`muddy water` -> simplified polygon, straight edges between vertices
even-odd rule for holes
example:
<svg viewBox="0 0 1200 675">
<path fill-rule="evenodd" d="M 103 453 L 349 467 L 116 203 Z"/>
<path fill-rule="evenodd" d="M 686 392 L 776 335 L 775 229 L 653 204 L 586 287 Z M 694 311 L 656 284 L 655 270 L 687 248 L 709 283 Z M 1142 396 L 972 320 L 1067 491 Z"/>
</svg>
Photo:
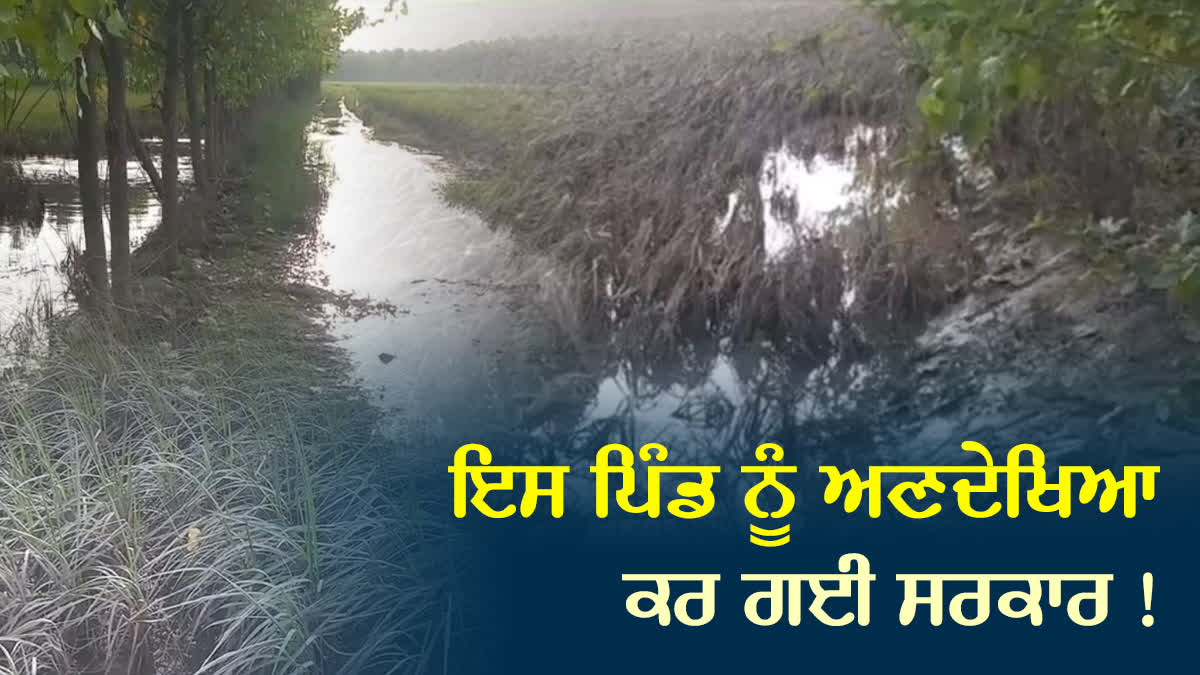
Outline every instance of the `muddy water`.
<svg viewBox="0 0 1200 675">
<path fill-rule="evenodd" d="M 70 305 L 63 266 L 72 247 L 82 249 L 84 237 L 77 182 L 78 168 L 76 160 L 64 157 L 38 157 L 9 163 L 0 169 L 4 174 L 0 181 L 3 191 L 0 198 L 4 205 L 0 220 L 0 343 L 4 351 L 26 347 L 38 331 L 38 319 L 50 311 L 58 312 Z M 128 164 L 131 189 L 130 224 L 132 245 L 136 246 L 161 220 L 161 208 L 140 165 L 135 161 Z M 180 156 L 181 180 L 190 180 L 190 163 L 187 157 Z M 100 162 L 101 181 L 107 180 L 107 162 Z M 153 138 L 146 142 L 151 152 L 160 149 Z"/>
</svg>

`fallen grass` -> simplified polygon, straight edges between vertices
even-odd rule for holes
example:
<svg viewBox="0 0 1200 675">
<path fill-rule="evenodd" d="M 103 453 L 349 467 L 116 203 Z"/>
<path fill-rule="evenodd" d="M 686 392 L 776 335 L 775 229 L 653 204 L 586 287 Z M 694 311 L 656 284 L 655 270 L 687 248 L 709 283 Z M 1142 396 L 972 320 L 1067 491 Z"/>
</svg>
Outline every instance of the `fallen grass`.
<svg viewBox="0 0 1200 675">
<path fill-rule="evenodd" d="M 654 49 L 617 45 L 570 73 L 594 85 L 531 87 L 495 85 L 326 84 L 326 96 L 345 100 L 379 136 L 447 154 L 463 167 L 442 186 L 447 201 L 470 208 L 559 263 L 554 292 L 565 326 L 613 339 L 636 352 L 706 331 L 745 340 L 768 337 L 820 364 L 837 347 L 830 336 L 836 324 L 868 325 L 876 343 L 906 334 L 971 289 L 984 274 L 995 246 L 972 235 L 998 222 L 1016 232 L 1042 217 L 1098 226 L 1101 202 L 1129 192 L 1140 209 L 1126 225 L 1139 236 L 1106 239 L 1135 257 L 1124 264 L 1137 269 L 1142 285 L 1167 291 L 1169 303 L 1178 310 L 1200 306 L 1195 217 L 1181 214 L 1194 206 L 1195 133 L 1160 134 L 1156 147 L 1141 142 L 1145 131 L 1132 124 L 1122 147 L 1106 148 L 1103 133 L 1043 135 L 1043 131 L 1076 118 L 1065 110 L 1026 111 L 982 159 L 996 179 L 978 193 L 963 190 L 953 154 L 927 135 L 915 108 L 922 67 L 895 33 L 859 12 L 827 10 L 792 39 L 705 41 Z M 888 163 L 871 188 L 904 186 L 911 198 L 895 209 L 868 208 L 839 242 L 809 241 L 775 265 L 764 264 L 762 208 L 756 197 L 765 154 L 785 144 L 799 156 L 837 155 L 839 143 L 859 124 L 895 132 L 867 151 L 887 154 Z M 734 191 L 745 197 L 722 238 L 712 234 Z M 1158 153 L 1154 171 L 1128 172 L 1121 165 L 1148 164 L 1138 155 Z M 588 79 L 603 67 L 615 75 Z"/>
<path fill-rule="evenodd" d="M 132 344 L 119 344 L 76 317 L 60 321 L 43 367 L 0 386 L 0 663 L 0 673 L 338 673 L 419 671 L 432 656 L 428 636 L 440 533 L 419 490 L 420 463 L 376 434 L 377 413 L 347 377 L 348 366 L 321 324 L 322 304 L 304 300 L 289 251 L 306 223 L 282 203 L 304 193 L 286 185 L 284 167 L 302 168 L 304 147 L 281 146 L 282 161 L 250 166 L 247 181 L 265 196 L 233 211 L 257 217 L 223 225 L 239 235 L 235 244 L 213 251 L 215 263 L 193 260 L 179 276 L 142 278 L 138 324 Z M 281 115 L 276 133 L 298 134 L 295 115 Z"/>
<path fill-rule="evenodd" d="M 838 154 L 847 134 L 858 125 L 895 128 L 891 143 L 902 139 L 916 82 L 897 71 L 898 45 L 876 22 L 856 11 L 835 11 L 827 6 L 795 40 L 765 39 L 731 44 L 702 40 L 651 53 L 650 61 L 621 64 L 628 75 L 610 86 L 528 89 L 499 86 L 325 85 L 326 97 L 343 96 L 381 138 L 392 139 L 406 126 L 425 130 L 434 141 L 415 144 L 471 161 L 443 187 L 449 201 L 475 210 L 537 251 L 549 252 L 563 271 L 556 279 L 569 326 L 592 326 L 635 349 L 646 349 L 704 331 L 744 339 L 779 338 L 818 364 L 829 355 L 831 330 L 850 282 L 839 253 L 826 246 L 800 252 L 778 265 L 765 265 L 759 183 L 765 154 L 786 144 L 802 155 Z M 898 267 L 923 265 L 929 255 L 906 243 L 882 263 L 878 255 L 858 273 L 887 275 L 886 283 L 907 283 L 923 276 L 894 272 Z M 945 298 L 941 276 L 928 282 L 937 292 L 913 292 L 914 313 L 928 313 Z M 735 191 L 745 196 L 725 236 L 715 236 L 715 226 Z M 890 247 L 897 237 L 878 237 L 870 245 Z M 895 292 L 873 294 L 900 307 Z M 481 135 L 495 136 L 490 145 L 468 140 Z M 520 105 L 511 101 L 514 93 L 526 98 Z"/>
<path fill-rule="evenodd" d="M 72 155 L 75 151 L 75 131 L 65 119 L 72 119 L 76 107 L 75 96 L 70 87 L 63 88 L 64 99 L 54 87 L 47 85 L 36 85 L 30 89 L 12 115 L 12 123 L 8 128 L 0 130 L 0 156 Z M 136 129 L 144 136 L 162 137 L 162 123 L 159 111 L 151 106 L 150 94 L 141 92 L 129 92 L 129 107 Z M 101 115 L 106 115 L 102 105 Z M 67 117 L 62 113 L 65 108 Z"/>
</svg>

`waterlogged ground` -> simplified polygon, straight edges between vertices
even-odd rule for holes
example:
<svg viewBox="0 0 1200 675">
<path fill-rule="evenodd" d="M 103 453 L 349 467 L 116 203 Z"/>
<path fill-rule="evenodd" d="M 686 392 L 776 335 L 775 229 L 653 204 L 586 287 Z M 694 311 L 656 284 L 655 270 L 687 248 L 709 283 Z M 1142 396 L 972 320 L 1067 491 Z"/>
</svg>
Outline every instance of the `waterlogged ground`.
<svg viewBox="0 0 1200 675">
<path fill-rule="evenodd" d="M 521 421 L 529 426 L 587 430 L 632 435 L 631 442 L 661 439 L 666 434 L 712 438 L 713 428 L 734 429 L 729 423 L 770 370 L 762 353 L 721 354 L 720 336 L 699 336 L 713 345 L 714 357 L 699 375 L 681 364 L 659 364 L 667 382 L 647 383 L 618 359 L 590 363 L 591 370 L 577 371 L 554 359 L 558 346 L 539 309 L 533 288 L 554 286 L 554 270 L 532 252 L 517 253 L 509 239 L 471 214 L 446 205 L 436 190 L 448 169 L 436 158 L 393 144 L 374 141 L 358 119 L 344 110 L 341 117 L 322 120 L 310 138 L 332 172 L 327 205 L 319 227 L 324 246 L 315 263 L 316 273 L 330 287 L 394 305 L 396 312 L 340 321 L 336 329 L 357 363 L 358 375 L 387 405 L 428 421 L 477 410 L 480 423 Z M 837 222 L 839 209 L 854 200 L 853 165 L 821 157 L 807 163 L 782 148 L 764 161 L 761 200 L 782 192 L 795 201 L 789 216 L 768 216 L 768 265 L 807 231 L 800 225 L 820 216 Z M 733 226 L 728 216 L 716 225 L 718 233 Z M 731 205 L 746 197 L 731 194 Z"/>
<path fill-rule="evenodd" d="M 449 423 L 446 415 L 486 418 L 499 393 L 496 389 L 497 362 L 514 357 L 519 303 L 511 288 L 511 268 L 519 263 L 508 240 L 471 215 L 446 206 L 435 191 L 444 174 L 437 158 L 372 140 L 358 119 L 346 112 L 342 117 L 322 120 L 311 130 L 310 141 L 331 173 L 327 204 L 319 224 L 320 251 L 310 272 L 330 288 L 389 305 L 394 311 L 370 312 L 367 316 L 335 319 L 334 329 L 353 358 L 359 379 L 376 394 L 381 405 L 436 428 Z"/>
<path fill-rule="evenodd" d="M 1166 454 L 1197 439 L 1175 408 L 1170 368 L 1156 367 L 1157 381 L 1146 368 L 1155 348 L 1129 349 L 1111 329 L 1114 308 L 1068 302 L 1067 285 L 1079 271 L 1062 256 L 1041 256 L 1031 243 L 988 244 L 998 255 L 1022 258 L 1021 274 L 984 286 L 936 318 L 922 335 L 897 349 L 856 356 L 837 354 L 813 362 L 786 354 L 767 343 L 735 342 L 722 335 L 694 335 L 673 351 L 648 358 L 630 351 L 581 348 L 555 330 L 544 303 L 554 297 L 555 269 L 533 252 L 517 252 L 509 239 L 469 213 L 445 205 L 436 191 L 448 168 L 435 157 L 373 139 L 356 118 L 344 110 L 340 117 L 322 120 L 311 140 L 333 172 L 320 234 L 326 245 L 314 265 L 329 287 L 393 304 L 397 312 L 339 321 L 336 327 L 362 378 L 384 404 L 407 418 L 431 422 L 435 432 L 459 431 L 466 423 L 473 438 L 520 428 L 543 440 L 556 458 L 582 462 L 602 443 L 668 441 L 681 453 L 731 461 L 743 461 L 753 443 L 773 437 L 813 462 L 825 461 L 821 448 L 835 446 L 877 456 L 957 459 L 968 435 L 1002 445 L 1026 440 L 1004 436 L 1012 428 L 1042 430 L 1051 457 L 1118 455 L 1135 442 Z M 864 154 L 855 149 L 884 131 L 858 127 L 847 136 L 845 154 L 807 157 L 784 145 L 764 157 L 758 195 L 730 194 L 730 213 L 713 215 L 716 234 L 744 225 L 733 216 L 740 201 L 762 199 L 764 266 L 787 264 L 789 250 L 854 226 L 853 212 L 868 195 L 859 182 Z M 1112 385 L 1137 372 L 1143 375 L 1132 390 Z M 1046 296 L 1062 299 L 1064 307 L 1046 307 Z M 842 301 L 853 303 L 853 284 Z"/>
<path fill-rule="evenodd" d="M 0 201 L 5 207 L 0 215 L 0 363 L 5 353 L 29 347 L 39 330 L 40 320 L 50 312 L 58 313 L 71 305 L 67 292 L 67 274 L 64 267 L 72 247 L 82 250 L 84 237 L 77 182 L 78 166 L 76 159 L 62 157 L 34 157 L 7 164 L 0 169 L 4 174 L 0 179 Z M 139 163 L 132 160 L 128 165 L 131 191 L 130 220 L 131 244 L 136 247 L 161 221 L 161 208 Z M 180 156 L 180 180 L 190 180 L 190 159 Z M 100 162 L 101 181 L 107 181 L 107 162 Z M 148 149 L 157 154 L 159 144 L 149 138 Z"/>
<path fill-rule="evenodd" d="M 328 193 L 316 236 L 318 252 L 304 271 L 334 291 L 378 301 L 369 312 L 330 311 L 330 320 L 359 377 L 402 430 L 418 421 L 433 438 L 467 429 L 475 439 L 515 433 L 533 437 L 532 452 L 582 462 L 603 443 L 669 441 L 678 453 L 741 462 L 761 438 L 774 438 L 809 461 L 823 461 L 823 447 L 853 448 L 864 454 L 953 459 L 967 436 L 1002 444 L 1025 441 L 1003 435 L 1012 428 L 1043 430 L 1050 456 L 1117 454 L 1148 447 L 1165 455 L 1197 444 L 1186 371 L 1194 365 L 1160 329 L 1156 340 L 1134 340 L 1140 325 L 1161 320 L 1134 296 L 1115 303 L 1073 294 L 1081 270 L 1063 256 L 1016 237 L 984 245 L 998 271 L 901 348 L 803 359 L 770 344 L 715 334 L 692 335 L 669 350 L 649 354 L 567 334 L 555 320 L 556 270 L 534 251 L 518 251 L 510 239 L 473 215 L 445 204 L 437 190 L 450 168 L 436 157 L 374 139 L 357 118 L 343 109 L 340 117 L 320 119 L 311 127 L 310 148 L 328 174 Z M 28 159 L 6 174 L 5 214 L 0 221 L 0 319 L 6 354 L 37 343 L 37 318 L 70 305 L 62 262 L 83 237 L 72 160 Z M 761 200 L 763 265 L 769 270 L 795 265 L 794 248 L 852 231 L 856 211 L 870 195 L 859 181 L 872 156 L 859 150 L 883 131 L 862 126 L 847 133 L 845 154 L 813 156 L 783 145 L 764 156 L 758 195 L 730 194 L 730 211 L 712 217 L 716 236 L 747 225 L 735 217 L 739 204 Z M 131 163 L 133 244 L 156 226 L 161 213 L 140 168 Z M 850 282 L 841 303 L 850 308 L 857 290 Z M 852 335 L 857 326 L 838 322 L 833 330 Z"/>
<path fill-rule="evenodd" d="M 895 349 L 801 359 L 767 342 L 736 341 L 722 334 L 699 334 L 651 354 L 568 335 L 555 320 L 556 269 L 534 251 L 518 251 L 509 238 L 470 213 L 446 205 L 437 190 L 450 168 L 434 156 L 374 139 L 358 119 L 343 109 L 341 115 L 314 122 L 309 148 L 328 175 L 327 196 L 315 238 L 317 254 L 303 271 L 331 289 L 381 303 L 355 317 L 331 308 L 330 321 L 359 378 L 403 430 L 418 421 L 433 438 L 465 430 L 478 439 L 514 432 L 532 435 L 534 452 L 582 462 L 603 443 L 669 441 L 678 453 L 740 463 L 761 439 L 774 438 L 811 462 L 825 461 L 822 448 L 836 446 L 869 455 L 953 458 L 967 436 L 1003 444 L 1025 440 L 1003 436 L 1010 428 L 1044 429 L 1051 456 L 1122 452 L 1148 441 L 1162 454 L 1198 441 L 1189 419 L 1186 354 L 1175 356 L 1169 340 L 1133 342 L 1128 335 L 1155 317 L 1088 300 L 1067 300 L 1079 270 L 1062 257 L 1020 240 L 986 244 L 1005 270 L 933 320 L 922 335 Z M 21 163 L 0 228 L 0 320 L 6 351 L 28 342 L 38 314 L 68 306 L 62 262 L 70 245 L 83 241 L 72 161 L 52 157 Z M 795 264 L 792 250 L 855 228 L 854 212 L 869 195 L 858 180 L 871 156 L 855 149 L 883 131 L 859 127 L 847 135 L 845 154 L 811 156 L 784 145 L 764 156 L 758 194 L 730 194 L 728 214 L 713 214 L 715 236 L 748 225 L 735 216 L 739 204 L 760 200 L 763 265 L 769 270 Z M 159 210 L 139 167 L 132 164 L 134 244 L 159 223 Z M 851 335 L 859 328 L 839 321 L 832 330 Z M 841 298 L 846 308 L 854 302 L 853 282 Z M 1127 436 L 1131 421 L 1141 424 L 1141 435 Z"/>
</svg>

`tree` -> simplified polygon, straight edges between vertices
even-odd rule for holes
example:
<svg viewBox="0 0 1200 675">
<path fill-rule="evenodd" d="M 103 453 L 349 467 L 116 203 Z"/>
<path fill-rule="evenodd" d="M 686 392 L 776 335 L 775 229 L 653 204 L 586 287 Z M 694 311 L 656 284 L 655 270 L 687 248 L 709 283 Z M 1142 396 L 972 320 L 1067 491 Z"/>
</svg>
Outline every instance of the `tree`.
<svg viewBox="0 0 1200 675">
<path fill-rule="evenodd" d="M 28 51 L 34 56 L 29 62 L 52 78 L 67 73 L 74 74 L 77 105 L 76 114 L 80 194 L 85 234 L 84 258 L 88 285 L 89 306 L 102 315 L 107 315 L 109 300 L 108 268 L 98 164 L 101 144 L 99 96 L 99 77 L 103 61 L 102 44 L 105 33 L 117 34 L 123 29 L 124 23 L 113 0 L 45 0 L 33 1 L 7 0 L 0 7 L 0 41 L 21 53 Z M 11 78 L 12 74 L 6 66 L 0 77 Z"/>
<path fill-rule="evenodd" d="M 163 28 L 166 47 L 162 95 L 162 115 L 164 127 L 162 158 L 162 170 L 163 192 L 161 196 L 162 206 L 162 229 L 165 242 L 164 263 L 168 271 L 177 268 L 179 263 L 179 243 L 180 227 L 179 223 L 178 164 L 179 115 L 178 108 L 182 69 L 181 58 L 183 7 L 184 0 L 167 0 Z"/>
<path fill-rule="evenodd" d="M 1064 94 L 1079 96 L 1081 83 L 1087 104 L 1100 108 L 1139 107 L 1150 113 L 1152 100 L 1162 101 L 1192 88 L 1200 61 L 1200 6 L 1189 0 L 994 0 L 866 0 L 907 33 L 928 73 L 919 101 L 920 109 L 935 133 L 961 133 L 970 146 L 979 147 L 989 138 L 998 119 L 1017 108 Z"/>
<path fill-rule="evenodd" d="M 200 103 L 200 87 L 197 56 L 201 46 L 198 44 L 196 32 L 197 14 L 201 6 L 201 0 L 194 0 L 186 9 L 183 16 L 183 74 L 193 175 L 195 182 L 201 193 L 208 197 L 208 178 L 203 156 L 203 120 Z"/>
<path fill-rule="evenodd" d="M 85 261 L 91 305 L 106 315 L 111 302 L 125 310 L 133 305 L 130 263 L 128 177 L 124 166 L 131 146 L 150 176 L 162 203 L 165 267 L 177 267 L 181 224 L 178 155 L 181 92 L 186 100 L 186 116 L 197 185 L 203 188 L 219 178 L 224 144 L 237 127 L 244 126 L 249 112 L 286 85 L 306 75 L 313 79 L 332 66 L 343 38 L 364 23 L 363 10 L 344 11 L 335 0 L 0 0 L 0 95 L 0 122 L 9 127 L 35 76 L 52 81 L 74 77 L 77 103 L 75 121 L 85 239 Z M 161 91 L 164 132 L 161 175 L 133 127 L 126 108 L 131 85 Z M 101 154 L 102 80 L 107 84 L 107 148 L 110 167 L 111 291 L 98 164 Z"/>
<path fill-rule="evenodd" d="M 109 298 L 108 266 L 103 218 L 103 208 L 98 167 L 101 141 L 99 104 L 99 76 L 101 65 L 100 40 L 89 36 L 82 48 L 82 56 L 76 61 L 76 95 L 78 107 L 78 166 L 81 208 L 85 235 L 85 264 L 88 283 L 89 299 L 94 309 L 103 314 L 107 313 Z"/>
<path fill-rule="evenodd" d="M 128 139 L 126 119 L 128 79 L 126 70 L 127 32 L 117 19 L 112 22 L 114 30 L 106 30 L 104 42 L 106 70 L 108 87 L 108 107 L 107 132 L 109 199 L 109 228 L 111 241 L 112 295 L 114 304 L 120 313 L 127 313 L 133 306 L 129 220 L 129 185 L 127 171 Z M 126 11 L 126 0 L 117 0 L 115 8 L 119 18 Z"/>
</svg>

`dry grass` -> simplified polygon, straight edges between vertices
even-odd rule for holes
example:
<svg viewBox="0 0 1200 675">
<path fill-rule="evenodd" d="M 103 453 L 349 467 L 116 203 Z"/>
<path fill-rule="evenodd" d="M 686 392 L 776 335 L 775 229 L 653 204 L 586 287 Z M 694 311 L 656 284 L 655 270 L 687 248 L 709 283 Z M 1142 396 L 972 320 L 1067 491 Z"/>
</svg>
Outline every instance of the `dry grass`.
<svg viewBox="0 0 1200 675">
<path fill-rule="evenodd" d="M 554 282 L 566 323 L 594 334 L 616 333 L 616 342 L 640 349 L 667 348 L 673 340 L 705 330 L 746 339 L 767 334 L 820 362 L 830 349 L 830 328 L 843 310 L 841 299 L 847 287 L 846 256 L 831 242 L 814 242 L 778 264 L 765 265 L 757 190 L 764 155 L 786 143 L 806 155 L 841 152 L 842 139 L 859 124 L 905 127 L 914 87 L 897 69 L 899 49 L 884 29 L 859 13 L 828 8 L 824 13 L 809 14 L 808 30 L 795 40 L 752 38 L 674 41 L 666 48 L 634 50 L 590 86 L 564 85 L 540 90 L 515 117 L 511 103 L 490 109 L 507 121 L 502 125 L 473 123 L 474 130 L 497 140 L 491 148 L 455 143 L 453 135 L 431 123 L 410 103 L 420 92 L 409 90 L 389 100 L 382 94 L 396 85 L 355 85 L 349 101 L 384 138 L 401 123 L 424 132 L 426 147 L 457 149 L 485 167 L 456 177 L 445 187 L 448 199 L 477 209 L 492 222 L 505 226 L 535 250 L 550 252 L 559 269 Z M 896 276 L 896 265 L 919 267 L 929 255 L 905 243 L 887 254 L 853 255 L 865 272 Z M 732 191 L 748 195 L 727 236 L 714 237 L 714 223 L 725 211 Z M 456 103 L 439 96 L 424 99 L 443 123 L 463 117 Z M 350 85 L 327 87 L 327 95 L 346 94 Z M 870 241 L 874 248 L 899 239 L 890 235 Z M 919 285 L 925 282 L 909 275 L 905 283 Z M 883 296 L 899 310 L 904 302 Z"/>
</svg>

